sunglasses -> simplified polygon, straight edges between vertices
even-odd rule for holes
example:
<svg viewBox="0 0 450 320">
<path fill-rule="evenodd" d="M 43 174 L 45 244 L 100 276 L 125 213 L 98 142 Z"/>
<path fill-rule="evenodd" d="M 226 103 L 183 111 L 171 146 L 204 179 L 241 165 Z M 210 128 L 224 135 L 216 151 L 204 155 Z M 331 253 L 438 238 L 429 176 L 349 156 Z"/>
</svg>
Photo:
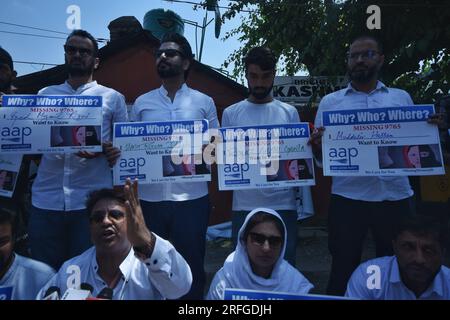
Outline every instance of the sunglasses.
<svg viewBox="0 0 450 320">
<path fill-rule="evenodd" d="M 274 248 L 278 247 L 282 244 L 283 240 L 281 237 L 277 236 L 270 236 L 268 237 L 262 234 L 257 233 L 253 232 L 250 232 L 249 235 L 253 243 L 259 246 L 263 246 L 267 240 L 268 242 L 270 247 Z"/>
<path fill-rule="evenodd" d="M 76 46 L 64 45 L 64 49 L 66 54 L 71 55 L 75 55 L 77 51 L 78 53 L 79 51 L 80 56 L 92 56 L 93 52 L 91 49 L 75 47 Z"/>
<path fill-rule="evenodd" d="M 172 58 L 178 55 L 182 57 L 184 57 L 184 55 L 181 51 L 174 49 L 165 49 L 163 50 L 157 50 L 155 53 L 156 57 L 158 58 L 162 56 L 163 54 L 168 58 Z"/>
<path fill-rule="evenodd" d="M 119 210 L 111 210 L 107 211 L 96 211 L 91 214 L 90 219 L 91 222 L 99 223 L 103 222 L 104 219 L 107 214 L 108 216 L 108 217 L 114 220 L 120 220 L 125 217 L 125 213 Z"/>
<path fill-rule="evenodd" d="M 361 57 L 362 60 L 370 60 L 374 59 L 377 54 L 379 54 L 379 52 L 374 50 L 366 50 L 368 51 L 359 52 L 347 53 L 347 58 L 350 60 L 356 60 Z"/>
</svg>

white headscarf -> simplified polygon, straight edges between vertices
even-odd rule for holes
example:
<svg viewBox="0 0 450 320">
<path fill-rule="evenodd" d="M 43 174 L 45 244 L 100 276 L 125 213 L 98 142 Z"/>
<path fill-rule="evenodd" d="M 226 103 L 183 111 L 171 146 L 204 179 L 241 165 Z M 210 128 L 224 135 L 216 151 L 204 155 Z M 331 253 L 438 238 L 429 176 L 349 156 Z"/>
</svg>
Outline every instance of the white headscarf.
<svg viewBox="0 0 450 320">
<path fill-rule="evenodd" d="M 248 214 L 238 234 L 238 240 L 236 250 L 228 256 L 221 270 L 220 269 L 214 278 L 206 299 L 223 299 L 223 289 L 228 288 L 245 289 L 265 291 L 271 291 L 300 294 L 306 294 L 314 287 L 297 269 L 292 266 L 283 258 L 286 249 L 287 233 L 285 225 L 281 217 L 274 210 L 265 208 L 256 208 Z M 284 229 L 284 238 L 283 247 L 275 264 L 270 278 L 263 278 L 253 273 L 248 256 L 245 243 L 246 239 L 242 239 L 244 231 L 249 221 L 255 214 L 261 212 L 271 214 L 281 221 Z"/>
</svg>

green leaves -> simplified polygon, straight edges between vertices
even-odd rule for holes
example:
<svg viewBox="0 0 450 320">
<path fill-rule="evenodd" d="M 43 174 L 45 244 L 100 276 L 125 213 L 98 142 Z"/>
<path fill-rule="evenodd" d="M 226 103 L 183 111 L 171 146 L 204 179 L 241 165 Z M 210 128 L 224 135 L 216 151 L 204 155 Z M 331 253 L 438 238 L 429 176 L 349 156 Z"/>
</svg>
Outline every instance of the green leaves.
<svg viewBox="0 0 450 320">
<path fill-rule="evenodd" d="M 344 75 L 346 71 L 345 54 L 352 39 L 362 34 L 370 34 L 379 38 L 384 47 L 386 60 L 383 72 L 383 81 L 389 85 L 397 85 L 409 91 L 414 97 L 416 102 L 432 102 L 437 91 L 448 92 L 450 79 L 449 65 L 450 23 L 450 6 L 447 1 L 435 0 L 413 0 L 406 2 L 385 0 L 275 0 L 266 1 L 244 0 L 231 2 L 231 9 L 223 14 L 224 21 L 233 18 L 241 10 L 251 11 L 239 27 L 226 35 L 225 39 L 238 34 L 243 46 L 231 54 L 223 66 L 234 63 L 234 76 L 243 76 L 242 58 L 251 47 L 264 44 L 270 47 L 277 54 L 283 57 L 283 65 L 278 74 L 293 75 L 304 68 L 312 75 Z M 366 28 L 366 21 L 369 16 L 366 12 L 367 6 L 377 4 L 381 9 L 381 30 L 371 31 Z M 418 67 L 424 60 L 436 64 L 436 68 L 432 67 L 424 78 L 416 73 L 425 72 Z M 440 51 L 442 56 L 437 61 Z"/>
</svg>

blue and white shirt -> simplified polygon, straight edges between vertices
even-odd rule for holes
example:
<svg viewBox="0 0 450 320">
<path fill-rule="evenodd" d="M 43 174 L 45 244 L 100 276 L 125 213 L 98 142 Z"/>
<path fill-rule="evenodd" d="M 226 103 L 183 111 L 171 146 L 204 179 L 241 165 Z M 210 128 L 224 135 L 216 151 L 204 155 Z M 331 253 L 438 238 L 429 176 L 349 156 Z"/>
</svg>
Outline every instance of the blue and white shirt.
<svg viewBox="0 0 450 320">
<path fill-rule="evenodd" d="M 382 82 L 378 81 L 375 89 L 369 93 L 360 92 L 356 90 L 349 84 L 346 88 L 327 95 L 320 102 L 315 121 L 315 128 L 322 127 L 322 116 L 323 112 L 328 111 L 355 109 L 383 108 L 397 106 L 410 106 L 414 104 L 411 98 L 407 92 L 399 89 L 391 88 L 386 87 Z M 407 176 L 375 176 L 353 177 L 332 177 L 332 193 L 349 199 L 365 201 L 397 201 L 411 197 L 413 193 Z"/>
<path fill-rule="evenodd" d="M 388 257 L 383 257 L 370 260 L 363 263 L 354 271 L 348 283 L 345 296 L 355 298 L 369 300 L 414 300 L 418 299 L 437 300 L 450 300 L 450 269 L 442 265 L 440 270 L 435 277 L 429 288 L 417 299 L 415 294 L 405 286 L 401 279 L 397 259 L 394 255 Z M 372 281 L 378 274 L 380 277 L 379 281 Z"/>
<path fill-rule="evenodd" d="M 13 287 L 12 296 L 12 300 L 34 300 L 40 289 L 52 278 L 55 273 L 51 267 L 41 262 L 15 254 L 14 260 L 8 271 L 5 274 L 0 280 L 0 287 Z"/>
</svg>

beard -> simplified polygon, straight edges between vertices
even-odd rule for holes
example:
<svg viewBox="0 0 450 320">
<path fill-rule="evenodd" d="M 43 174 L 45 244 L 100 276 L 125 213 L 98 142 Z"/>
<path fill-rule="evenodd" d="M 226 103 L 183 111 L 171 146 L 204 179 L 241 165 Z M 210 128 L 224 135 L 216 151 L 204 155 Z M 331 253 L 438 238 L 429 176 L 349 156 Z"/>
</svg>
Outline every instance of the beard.
<svg viewBox="0 0 450 320">
<path fill-rule="evenodd" d="M 178 76 L 184 72 L 181 67 L 178 67 L 164 62 L 160 62 L 157 66 L 157 72 L 159 76 L 161 79 L 165 79 L 174 77 Z"/>
<path fill-rule="evenodd" d="M 12 79 L 10 78 L 3 78 L 0 74 L 0 92 L 4 92 L 5 93 L 9 91 L 11 89 L 12 85 Z"/>
<path fill-rule="evenodd" d="M 249 93 L 254 97 L 259 100 L 265 99 L 268 95 L 269 96 L 272 90 L 273 84 L 269 87 L 252 87 L 249 85 L 248 84 L 249 89 Z"/>
<path fill-rule="evenodd" d="M 348 73 L 350 80 L 359 83 L 369 83 L 372 79 L 377 78 L 378 74 L 378 66 L 376 65 L 369 67 L 359 64 L 348 70 Z"/>
<path fill-rule="evenodd" d="M 88 76 L 92 74 L 93 74 L 95 67 L 95 61 L 90 62 L 89 64 L 83 65 L 81 61 L 80 60 L 76 61 L 68 62 L 66 59 L 66 69 L 70 76 L 79 77 Z M 77 62 L 76 64 L 74 63 Z"/>
</svg>

